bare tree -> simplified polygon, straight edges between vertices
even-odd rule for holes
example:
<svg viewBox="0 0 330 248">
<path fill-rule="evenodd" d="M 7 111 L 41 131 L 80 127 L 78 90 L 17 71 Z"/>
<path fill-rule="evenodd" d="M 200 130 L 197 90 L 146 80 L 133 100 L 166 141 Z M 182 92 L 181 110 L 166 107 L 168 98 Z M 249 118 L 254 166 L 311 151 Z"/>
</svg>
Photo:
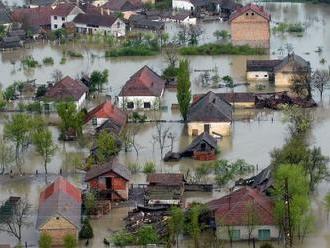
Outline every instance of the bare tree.
<svg viewBox="0 0 330 248">
<path fill-rule="evenodd" d="M 163 123 L 157 121 L 156 124 L 156 131 L 155 135 L 152 136 L 155 143 L 158 143 L 161 154 L 162 159 L 163 158 L 164 148 L 168 147 L 167 146 L 167 141 L 170 133 L 170 129 L 169 127 L 165 127 Z"/>
<path fill-rule="evenodd" d="M 52 73 L 52 77 L 55 82 L 59 82 L 63 77 L 63 73 L 59 70 L 58 69 L 54 70 L 54 72 Z"/>
<path fill-rule="evenodd" d="M 27 200 L 28 199 L 21 199 L 14 205 L 9 206 L 8 211 L 3 211 L 0 215 L 0 231 L 6 232 L 7 233 L 12 236 L 13 236 L 20 242 L 22 238 L 22 227 L 27 226 L 31 223 L 28 220 L 30 212 L 31 212 L 31 206 Z"/>
<path fill-rule="evenodd" d="M 292 85 L 291 84 L 290 88 L 295 94 L 302 98 L 309 100 L 312 98 L 312 82 L 310 72 L 310 68 L 306 68 L 296 67 L 297 68 L 293 68 Z"/>
<path fill-rule="evenodd" d="M 129 152 L 132 147 L 135 150 L 137 158 L 139 155 L 139 151 L 141 148 L 141 147 L 136 141 L 136 136 L 138 133 L 141 127 L 141 124 L 134 124 L 134 126 L 126 126 L 120 135 L 121 141 L 123 145 L 125 153 Z"/>
<path fill-rule="evenodd" d="M 317 70 L 313 73 L 312 78 L 312 83 L 313 87 L 317 89 L 319 91 L 321 100 L 322 100 L 324 90 L 329 84 L 330 79 L 330 75 L 329 70 Z"/>
<path fill-rule="evenodd" d="M 169 67 L 173 67 L 173 68 L 175 67 L 177 62 L 179 58 L 178 59 L 178 54 L 176 48 L 173 46 L 169 46 L 171 47 L 166 48 L 165 53 L 165 59 L 168 64 Z"/>
</svg>

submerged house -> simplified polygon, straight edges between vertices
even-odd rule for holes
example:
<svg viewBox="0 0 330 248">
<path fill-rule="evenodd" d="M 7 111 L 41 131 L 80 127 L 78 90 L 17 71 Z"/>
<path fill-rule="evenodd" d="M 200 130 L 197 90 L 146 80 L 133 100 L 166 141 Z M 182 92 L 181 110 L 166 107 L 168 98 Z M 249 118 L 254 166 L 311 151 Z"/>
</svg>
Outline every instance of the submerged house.
<svg viewBox="0 0 330 248">
<path fill-rule="evenodd" d="M 183 174 L 179 173 L 151 173 L 153 174 L 148 174 L 147 178 L 148 186 L 146 191 L 145 200 L 147 205 L 156 206 L 164 206 L 181 205 L 183 200 L 182 196 L 183 197 L 185 181 Z"/>
<path fill-rule="evenodd" d="M 217 141 L 215 138 L 208 133 L 207 132 L 203 132 L 203 133 L 196 137 L 192 142 L 181 154 L 182 157 L 192 157 L 197 160 L 204 160 L 202 161 L 211 160 L 216 160 Z"/>
<path fill-rule="evenodd" d="M 278 239 L 279 235 L 279 229 L 278 229 L 273 211 L 274 209 L 274 204 L 270 198 L 259 191 L 259 190 L 248 187 L 244 187 L 225 196 L 211 201 L 207 203 L 209 209 L 215 220 L 216 226 L 216 234 L 218 239 L 235 241 L 248 240 L 249 238 L 249 227 L 254 226 L 250 237 L 261 241 Z"/>
<path fill-rule="evenodd" d="M 68 75 L 61 80 L 53 85 L 49 86 L 43 98 L 44 102 L 44 108 L 45 112 L 50 112 L 56 109 L 54 105 L 56 102 L 67 101 L 73 101 L 78 109 L 80 110 L 85 102 L 88 91 L 88 87 L 78 80 L 73 79 Z"/>
<path fill-rule="evenodd" d="M 6 36 L 8 37 L 3 37 L 1 41 L 0 42 L 0 49 L 6 50 L 7 49 L 13 49 L 23 47 L 24 42 L 19 38 L 21 37 L 15 36 Z"/>
<path fill-rule="evenodd" d="M 116 37 L 120 37 L 125 36 L 126 30 L 126 26 L 124 22 L 117 16 L 111 15 L 89 14 L 84 14 L 80 13 L 74 18 L 73 23 L 75 24 L 76 30 L 79 33 L 92 35 L 94 34 L 111 35 Z"/>
<path fill-rule="evenodd" d="M 311 67 L 309 62 L 294 53 L 289 53 L 286 57 L 282 59 L 270 60 L 247 60 L 247 79 L 251 81 L 255 81 L 264 80 L 272 82 L 276 85 L 274 86 L 286 87 L 290 86 L 295 78 L 296 77 L 305 76 L 310 77 L 311 73 Z"/>
<path fill-rule="evenodd" d="M 120 107 L 126 110 L 140 110 L 138 109 L 147 110 L 158 109 L 160 104 L 161 96 L 162 98 L 165 88 L 165 81 L 155 72 L 148 66 L 144 66 L 138 71 L 133 75 L 129 79 L 122 88 L 118 97 L 117 97 Z"/>
<path fill-rule="evenodd" d="M 86 173 L 85 180 L 88 184 L 90 189 L 95 190 L 100 194 L 101 198 L 108 200 L 115 201 L 124 200 L 128 200 L 129 182 L 131 178 L 131 173 L 127 167 L 119 163 L 115 159 L 102 165 L 97 165 L 93 167 Z"/>
<path fill-rule="evenodd" d="M 88 112 L 85 118 L 85 127 L 92 132 L 96 131 L 100 132 L 102 130 L 108 131 L 117 135 L 121 132 L 125 125 L 127 121 L 127 117 L 126 113 L 113 104 L 111 101 L 108 100 L 94 108 Z"/>
<path fill-rule="evenodd" d="M 63 240 L 65 236 L 69 234 L 72 235 L 78 239 L 78 235 L 81 225 L 81 206 L 82 204 L 81 191 L 64 178 L 60 176 L 54 182 L 50 184 L 40 193 L 38 213 L 36 226 L 40 233 L 46 233 L 52 237 L 52 245 L 57 246 L 63 245 Z"/>
<path fill-rule="evenodd" d="M 243 7 L 238 9 L 232 13 L 229 19 L 231 31 L 231 37 L 233 45 L 248 45 L 252 47 L 265 48 L 270 48 L 270 27 L 271 15 L 261 6 L 251 3 Z"/>
<path fill-rule="evenodd" d="M 221 137 L 229 135 L 231 130 L 232 116 L 232 107 L 230 103 L 216 95 L 216 94 L 211 91 L 192 103 L 189 109 L 187 118 L 188 126 L 188 136 L 197 136 L 204 132 L 206 132 L 213 136 Z"/>
</svg>

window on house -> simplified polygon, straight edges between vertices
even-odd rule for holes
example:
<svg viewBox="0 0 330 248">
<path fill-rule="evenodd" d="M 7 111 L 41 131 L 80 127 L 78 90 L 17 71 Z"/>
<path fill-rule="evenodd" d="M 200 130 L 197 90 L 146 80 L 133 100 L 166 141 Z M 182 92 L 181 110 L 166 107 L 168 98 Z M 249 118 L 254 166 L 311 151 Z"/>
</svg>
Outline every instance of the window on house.
<svg viewBox="0 0 330 248">
<path fill-rule="evenodd" d="M 240 240 L 240 230 L 230 230 L 230 233 L 231 239 L 235 241 L 236 240 Z"/>
<path fill-rule="evenodd" d="M 120 28 L 120 22 L 117 22 L 117 28 Z"/>
<path fill-rule="evenodd" d="M 256 75 L 257 79 L 259 76 L 260 75 Z"/>
<path fill-rule="evenodd" d="M 54 19 L 57 20 L 57 16 L 54 16 Z"/>
<path fill-rule="evenodd" d="M 254 13 L 251 13 L 252 16 L 254 16 Z"/>
<path fill-rule="evenodd" d="M 56 24 L 55 23 L 54 28 L 57 29 L 58 25 Z"/>
<path fill-rule="evenodd" d="M 192 136 L 198 136 L 198 129 L 192 129 Z"/>
<path fill-rule="evenodd" d="M 264 76 L 265 78 L 269 76 L 267 75 L 266 73 Z"/>
<path fill-rule="evenodd" d="M 144 102 L 144 108 L 146 109 L 150 109 L 151 107 L 151 103 L 149 102 Z"/>
<path fill-rule="evenodd" d="M 59 220 L 61 218 L 57 217 L 56 216 L 56 220 Z"/>
<path fill-rule="evenodd" d="M 250 13 L 246 13 L 246 16 L 250 15 L 248 14 Z"/>
<path fill-rule="evenodd" d="M 62 21 L 65 21 L 65 17 L 62 17 Z"/>
<path fill-rule="evenodd" d="M 95 126 L 97 125 L 97 118 L 92 118 L 92 125 Z"/>
<path fill-rule="evenodd" d="M 261 240 L 270 240 L 270 229 L 259 229 L 258 232 L 258 239 Z"/>
<path fill-rule="evenodd" d="M 134 107 L 134 102 L 127 102 L 127 109 L 133 109 Z"/>
</svg>

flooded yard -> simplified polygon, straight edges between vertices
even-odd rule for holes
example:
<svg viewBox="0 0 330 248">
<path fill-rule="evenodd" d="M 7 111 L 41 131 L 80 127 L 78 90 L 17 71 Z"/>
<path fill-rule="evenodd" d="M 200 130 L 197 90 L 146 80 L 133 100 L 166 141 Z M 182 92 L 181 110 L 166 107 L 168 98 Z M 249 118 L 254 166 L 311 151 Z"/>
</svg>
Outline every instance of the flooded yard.
<svg viewBox="0 0 330 248">
<path fill-rule="evenodd" d="M 159 73 L 167 66 L 164 56 L 117 58 L 106 59 L 102 48 L 87 48 L 81 45 L 71 43 L 62 47 L 56 45 L 39 43 L 33 45 L 31 49 L 23 49 L 10 52 L 4 52 L 0 54 L 0 81 L 3 88 L 19 80 L 36 79 L 36 84 L 43 84 L 52 79 L 51 73 L 56 69 L 60 70 L 65 75 L 76 77 L 82 72 L 109 69 L 109 83 L 107 87 L 107 94 L 113 97 L 117 95 L 121 88 L 131 75 L 146 64 Z M 311 62 L 312 68 L 327 68 L 330 60 L 330 32 L 328 32 L 328 23 L 330 23 L 330 5 L 291 3 L 264 3 L 265 8 L 272 13 L 272 26 L 279 22 L 294 23 L 302 23 L 306 25 L 306 30 L 302 37 L 289 34 L 273 34 L 271 38 L 271 45 L 270 54 L 262 57 L 246 56 L 189 56 L 192 85 L 192 94 L 207 92 L 211 89 L 202 87 L 199 80 L 199 73 L 194 70 L 211 69 L 217 67 L 221 76 L 231 75 L 236 82 L 245 83 L 246 60 L 252 58 L 275 58 L 286 55 L 288 47 L 292 47 L 294 52 Z M 265 110 L 235 110 L 233 127 L 231 136 L 225 137 L 220 142 L 220 153 L 219 158 L 231 160 L 244 159 L 249 163 L 256 165 L 259 171 L 269 165 L 270 159 L 269 153 L 276 147 L 280 147 L 285 141 L 288 134 L 280 112 Z M 6 176 L 0 177 L 0 202 L 12 195 L 26 196 L 33 205 L 33 214 L 31 218 L 31 225 L 23 233 L 23 241 L 27 241 L 30 246 L 37 245 L 38 234 L 35 228 L 35 222 L 39 193 L 46 184 L 42 175 L 35 176 L 35 171 L 43 172 L 42 159 L 30 148 L 25 152 L 23 169 L 28 175 L 21 177 L 10 178 Z M 160 158 L 160 153 L 157 143 L 154 143 L 152 137 L 155 133 L 155 124 L 149 123 L 142 126 L 136 138 L 139 148 L 139 156 L 133 151 L 126 153 L 122 151 L 119 155 L 119 161 L 126 165 L 137 161 L 142 164 L 147 161 L 155 161 L 159 172 L 191 172 L 203 163 L 185 158 L 178 162 L 164 163 Z M 329 142 L 330 138 L 330 93 L 327 89 L 324 95 L 323 101 L 317 109 L 311 110 L 314 117 L 313 129 L 310 139 L 310 144 L 320 146 L 324 155 L 330 156 Z M 317 227 L 312 237 L 308 237 L 299 247 L 330 247 L 330 238 L 321 199 L 330 190 L 328 183 L 324 183 L 319 186 L 318 194 L 314 196 L 313 207 L 317 221 Z M 52 127 L 53 138 L 58 145 L 58 150 L 49 165 L 50 181 L 59 173 L 61 168 L 66 174 L 68 166 L 66 158 L 69 152 L 79 152 L 86 156 L 89 152 L 88 147 L 82 145 L 77 142 L 69 142 L 63 143 L 58 141 L 59 131 L 56 127 Z M 103 247 L 103 238 L 123 226 L 122 218 L 127 214 L 128 208 L 116 208 L 106 217 L 92 221 L 96 238 L 89 243 L 89 247 Z M 176 137 L 173 151 L 183 150 L 193 139 L 187 136 L 184 124 L 177 122 L 163 124 L 170 127 L 171 131 Z M 176 102 L 176 91 L 168 90 L 165 94 L 162 104 L 168 108 L 159 114 L 160 119 L 170 121 L 176 121 L 180 119 L 179 113 L 175 110 L 171 110 L 171 105 Z M 55 66 L 44 66 L 33 70 L 25 71 L 21 68 L 20 61 L 26 55 L 31 55 L 40 62 L 45 57 L 54 57 Z M 213 34 L 214 30 L 229 29 L 228 23 L 201 23 L 201 28 L 205 31 L 200 40 L 201 44 L 215 41 Z M 197 201 L 206 202 L 215 197 L 223 195 L 224 191 L 216 191 L 211 194 L 188 194 L 186 198 L 187 202 Z M 69 59 L 64 66 L 60 64 L 63 49 L 74 49 L 84 54 L 84 59 Z M 69 178 L 79 187 L 83 187 L 83 174 L 70 174 Z M 236 92 L 256 91 L 255 84 L 235 88 Z M 0 242 L 15 244 L 15 240 L 0 231 Z M 135 175 L 134 183 L 145 183 L 145 174 Z M 1 114 L 0 121 L 0 133 L 7 118 L 7 114 Z M 174 25 L 167 27 L 167 31 L 174 32 L 178 28 Z M 234 247 L 248 247 L 247 243 L 234 245 Z M 189 242 L 184 240 L 181 247 L 189 247 Z M 281 90 L 268 85 L 265 90 Z M 315 101 L 319 102 L 318 92 L 314 92 Z M 228 89 L 212 89 L 216 92 L 224 92 Z M 319 47 L 323 48 L 321 53 L 315 52 Z M 321 59 L 326 61 L 323 65 Z"/>
</svg>

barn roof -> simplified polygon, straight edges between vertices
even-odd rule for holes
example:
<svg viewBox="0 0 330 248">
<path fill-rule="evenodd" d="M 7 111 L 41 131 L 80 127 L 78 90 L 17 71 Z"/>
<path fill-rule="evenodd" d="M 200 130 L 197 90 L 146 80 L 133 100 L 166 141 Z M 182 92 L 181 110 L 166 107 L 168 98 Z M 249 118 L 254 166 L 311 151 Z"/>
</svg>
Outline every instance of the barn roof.
<svg viewBox="0 0 330 248">
<path fill-rule="evenodd" d="M 111 27 L 115 22 L 115 21 L 119 18 L 112 15 L 108 15 L 92 14 L 83 14 L 81 13 L 77 15 L 73 21 L 75 23 L 84 24 L 94 26 L 92 25 L 106 27 Z"/>
<path fill-rule="evenodd" d="M 184 175 L 180 173 L 152 173 L 147 176 L 147 181 L 149 184 L 153 184 L 167 186 L 180 186 L 185 182 L 184 177 Z"/>
<path fill-rule="evenodd" d="M 216 149 L 217 145 L 217 140 L 212 136 L 208 133 L 207 132 L 203 132 L 203 133 L 196 137 L 192 142 L 183 152 L 184 153 L 190 151 L 194 151 L 198 145 L 202 142 L 206 142 L 209 146 L 215 149 Z"/>
<path fill-rule="evenodd" d="M 125 180 L 129 181 L 131 177 L 131 174 L 127 166 L 125 166 L 119 163 L 116 160 L 112 160 L 102 165 L 98 165 L 93 167 L 89 170 L 87 172 L 85 178 L 85 182 L 87 182 L 95 178 L 103 175 L 112 171 L 113 172 L 118 175 L 125 179 Z"/>
<path fill-rule="evenodd" d="M 244 14 L 248 11 L 252 10 L 255 13 L 266 19 L 268 21 L 272 20 L 271 19 L 271 15 L 265 10 L 263 6 L 259 6 L 253 3 L 249 3 L 251 4 L 248 4 L 243 7 L 238 9 L 234 12 L 232 14 L 229 19 L 230 22 L 234 20 L 236 18 Z"/>
</svg>

